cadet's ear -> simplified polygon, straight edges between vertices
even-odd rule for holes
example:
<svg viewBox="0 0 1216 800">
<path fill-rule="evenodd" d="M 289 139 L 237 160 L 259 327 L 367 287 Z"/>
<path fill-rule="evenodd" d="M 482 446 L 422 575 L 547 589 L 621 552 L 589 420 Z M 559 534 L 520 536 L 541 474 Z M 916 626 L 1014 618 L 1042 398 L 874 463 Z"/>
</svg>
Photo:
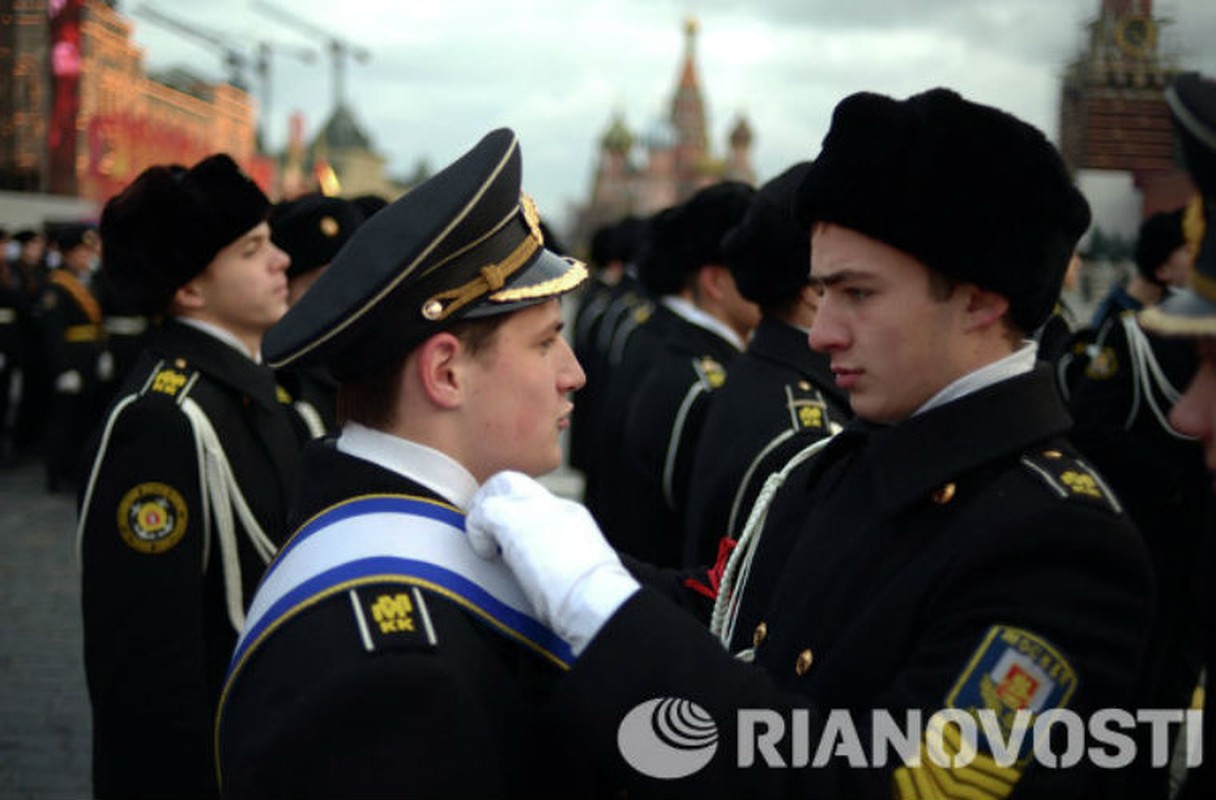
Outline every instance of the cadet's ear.
<svg viewBox="0 0 1216 800">
<path fill-rule="evenodd" d="M 416 369 L 420 384 L 430 401 L 441 408 L 455 408 L 461 406 L 463 390 L 463 383 L 459 368 L 463 346 L 459 338 L 450 333 L 444 332 L 433 335 L 421 344 L 417 351 Z"/>
<path fill-rule="evenodd" d="M 1006 297 L 998 293 L 978 287 L 973 284 L 962 284 L 956 290 L 966 292 L 967 303 L 966 310 L 966 326 L 964 330 L 971 331 L 984 329 L 996 324 L 1007 314 L 1009 307 L 1009 302 Z"/>
<path fill-rule="evenodd" d="M 695 276 L 700 296 L 715 300 L 722 300 L 728 292 L 725 282 L 731 279 L 729 269 L 721 265 L 707 264 L 700 267 Z"/>
<path fill-rule="evenodd" d="M 205 306 L 205 296 L 199 285 L 197 278 L 186 282 L 175 291 L 171 305 L 174 311 L 184 311 L 199 310 Z"/>
</svg>

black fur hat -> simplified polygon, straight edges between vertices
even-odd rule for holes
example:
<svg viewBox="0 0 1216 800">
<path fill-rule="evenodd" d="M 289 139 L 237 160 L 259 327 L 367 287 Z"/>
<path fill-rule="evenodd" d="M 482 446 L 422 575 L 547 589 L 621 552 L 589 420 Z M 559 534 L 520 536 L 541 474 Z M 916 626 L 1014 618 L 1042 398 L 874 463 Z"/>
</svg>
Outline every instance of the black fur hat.
<svg viewBox="0 0 1216 800">
<path fill-rule="evenodd" d="M 269 216 L 273 242 L 290 256 L 291 262 L 287 272 L 288 279 L 297 277 L 329 264 L 340 249 L 364 220 L 363 213 L 353 201 L 316 194 L 308 195 L 276 205 Z"/>
<path fill-rule="evenodd" d="M 1156 271 L 1170 257 L 1173 252 L 1184 244 L 1183 222 L 1184 208 L 1172 211 L 1153 214 L 1141 223 L 1135 248 L 1135 262 L 1140 275 L 1155 284 L 1162 285 L 1156 275 Z"/>
<path fill-rule="evenodd" d="M 725 233 L 742 220 L 756 191 L 752 186 L 736 181 L 724 181 L 700 189 L 685 203 L 682 222 L 683 230 L 683 252 L 682 267 L 686 273 L 694 272 L 704 265 L 725 263 L 722 247 L 722 239 Z"/>
<path fill-rule="evenodd" d="M 810 167 L 810 162 L 799 162 L 766 183 L 756 192 L 742 221 L 728 232 L 722 242 L 725 258 L 742 296 L 764 308 L 789 303 L 808 283 L 810 243 L 809 229 L 799 224 L 794 217 L 793 209 L 799 185 Z"/>
<path fill-rule="evenodd" d="M 684 206 L 674 206 L 659 211 L 645 221 L 639 242 L 637 260 L 638 277 L 643 286 L 656 297 L 680 292 L 685 286 L 685 273 L 682 267 L 683 218 Z"/>
<path fill-rule="evenodd" d="M 138 313 L 153 314 L 165 311 L 177 289 L 203 271 L 220 251 L 266 219 L 270 203 L 259 187 L 225 153 L 208 157 L 189 169 L 176 165 L 157 165 L 144 170 L 130 185 L 107 202 L 100 220 L 103 268 L 116 290 Z"/>
<path fill-rule="evenodd" d="M 929 267 L 950 278 L 967 281 L 1005 296 L 1010 302 L 1010 320 L 1024 331 L 1034 330 L 1048 317 L 1058 297 L 1063 278 L 1077 241 L 1091 222 L 1088 204 L 1073 183 L 1059 153 L 1041 131 L 1001 110 L 967 101 L 952 90 L 936 88 L 901 101 L 873 93 L 852 94 L 837 105 L 821 152 L 800 186 L 796 216 L 806 228 L 818 220 L 847 227 L 910 254 Z"/>
</svg>

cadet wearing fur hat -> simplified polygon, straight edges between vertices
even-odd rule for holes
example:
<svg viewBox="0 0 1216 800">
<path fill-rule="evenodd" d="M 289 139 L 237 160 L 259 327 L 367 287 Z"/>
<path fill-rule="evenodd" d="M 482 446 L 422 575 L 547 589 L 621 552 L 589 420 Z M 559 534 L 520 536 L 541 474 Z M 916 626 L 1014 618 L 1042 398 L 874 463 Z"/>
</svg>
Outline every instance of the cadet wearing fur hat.
<svg viewBox="0 0 1216 800">
<path fill-rule="evenodd" d="M 364 220 L 364 214 L 355 202 L 322 195 L 309 195 L 294 200 L 281 203 L 272 210 L 269 220 L 273 242 L 292 259 L 287 271 L 289 305 L 294 304 L 317 279 Z M 337 430 L 336 413 L 336 397 L 337 385 L 329 371 L 321 364 L 307 367 L 284 368 L 276 372 L 279 381 L 287 390 L 300 417 L 307 421 L 309 436 L 318 436 Z"/>
<path fill-rule="evenodd" d="M 271 366 L 326 363 L 340 382 L 341 435 L 309 445 L 293 524 L 300 526 L 268 572 L 252 604 L 247 629 L 237 645 L 217 724 L 219 764 L 226 796 L 448 796 L 577 797 L 593 795 L 592 773 L 547 722 L 545 705 L 552 686 L 572 657 L 570 647 L 534 620 L 537 614 L 505 568 L 478 559 L 463 533 L 464 509 L 480 481 L 502 468 L 540 475 L 560 464 L 559 432 L 568 424 L 569 393 L 582 384 L 583 374 L 563 336 L 559 297 L 585 281 L 586 267 L 547 250 L 535 206 L 520 193 L 521 157 L 515 134 L 502 128 L 490 133 L 462 157 L 362 224 L 314 286 L 267 336 L 266 353 Z"/>
<path fill-rule="evenodd" d="M 584 649 L 563 682 L 556 709 L 565 730 L 578 735 L 631 790 L 656 786 L 616 743 L 627 713 L 651 698 L 677 698 L 697 706 L 689 726 L 700 732 L 717 722 L 716 755 L 662 785 L 673 796 L 956 797 L 977 786 L 991 796 L 1103 796 L 1091 766 L 1041 768 L 1030 753 L 1030 731 L 1012 760 L 999 762 L 1019 708 L 1070 708 L 1083 718 L 1100 708 L 1128 707 L 1152 609 L 1152 576 L 1141 541 L 1096 473 L 1078 458 L 1063 435 L 1069 424 L 1049 373 L 1035 368 L 1035 345 L 1024 337 L 1049 314 L 1076 241 L 1089 223 L 1088 207 L 1044 134 L 1006 113 L 937 88 L 902 101 L 862 92 L 838 104 L 821 152 L 800 185 L 798 219 L 811 234 L 811 279 L 820 296 L 809 344 L 829 356 L 834 377 L 859 418 L 788 474 L 772 505 L 758 507 L 723 577 L 710 633 L 677 604 L 696 599 L 669 577 L 634 566 L 647 586 L 625 585 L 622 564 L 579 510 L 520 475 L 497 475 L 479 489 L 468 518 L 469 541 L 489 559 L 503 558 L 558 632 Z M 828 756 L 787 769 L 743 768 L 734 756 L 756 746 L 739 712 L 759 708 L 798 725 L 792 752 Z M 1001 729 L 958 760 L 957 739 L 923 724 L 945 707 L 962 716 L 980 710 Z M 898 757 L 870 736 L 885 714 L 911 725 L 914 711 L 922 746 L 940 747 L 951 760 Z M 854 736 L 833 737 L 841 718 L 847 712 Z M 836 746 L 851 739 L 863 748 L 845 757 Z M 765 760 L 790 753 L 785 736 Z"/>
<path fill-rule="evenodd" d="M 723 242 L 723 252 L 742 296 L 760 306 L 763 315 L 744 353 L 730 364 L 730 380 L 716 392 L 704 425 L 706 433 L 698 443 L 684 519 L 684 565 L 691 566 L 715 562 L 721 537 L 737 538 L 763 481 L 797 451 L 830 434 L 851 417 L 846 393 L 836 386 L 826 356 L 809 349 L 806 336 L 814 319 L 815 297 L 808 278 L 810 235 L 793 217 L 793 204 L 800 181 L 810 167 L 809 161 L 791 167 L 758 189 L 742 221 L 728 232 Z"/>
<path fill-rule="evenodd" d="M 743 348 L 760 315 L 758 306 L 741 296 L 721 251 L 722 234 L 742 218 L 755 189 L 739 182 L 724 182 L 701 189 L 682 206 L 675 221 L 676 249 L 672 258 L 652 263 L 659 273 L 645 278 L 659 297 L 658 303 L 672 313 L 671 324 L 655 347 L 647 354 L 646 366 L 626 403 L 621 438 L 614 445 L 620 451 L 618 468 L 605 475 L 596 511 L 603 513 L 611 536 L 623 551 L 663 566 L 679 566 L 683 551 L 682 520 L 692 462 L 714 391 L 724 382 L 730 364 Z"/>
<path fill-rule="evenodd" d="M 286 312 L 288 257 L 270 241 L 267 198 L 227 155 L 215 155 L 190 167 L 152 166 L 105 205 L 100 223 L 104 271 L 135 312 L 159 318 L 148 348 L 127 377 L 90 448 L 88 477 L 81 501 L 78 547 L 82 570 L 86 670 L 93 712 L 93 785 L 98 796 L 216 796 L 218 792 L 210 743 L 215 709 L 232 644 L 244 623 L 246 605 L 286 526 L 285 512 L 302 444 L 286 396 L 259 358 L 263 333 Z"/>
</svg>

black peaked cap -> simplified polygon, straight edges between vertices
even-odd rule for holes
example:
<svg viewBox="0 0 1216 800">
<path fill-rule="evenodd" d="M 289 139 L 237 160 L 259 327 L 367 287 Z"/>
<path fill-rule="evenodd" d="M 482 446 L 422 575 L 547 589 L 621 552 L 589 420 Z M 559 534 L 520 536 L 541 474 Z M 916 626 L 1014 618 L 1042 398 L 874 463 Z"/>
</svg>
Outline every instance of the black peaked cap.
<svg viewBox="0 0 1216 800">
<path fill-rule="evenodd" d="M 294 363 L 326 363 L 340 381 L 358 380 L 396 364 L 427 337 L 450 327 L 457 320 L 510 312 L 555 297 L 577 287 L 588 275 L 585 266 L 572 259 L 562 258 L 544 248 L 539 216 L 530 199 L 520 193 L 521 159 L 518 141 L 512 130 L 495 129 L 460 158 L 364 222 L 314 285 L 263 338 L 263 356 L 275 368 Z"/>
</svg>

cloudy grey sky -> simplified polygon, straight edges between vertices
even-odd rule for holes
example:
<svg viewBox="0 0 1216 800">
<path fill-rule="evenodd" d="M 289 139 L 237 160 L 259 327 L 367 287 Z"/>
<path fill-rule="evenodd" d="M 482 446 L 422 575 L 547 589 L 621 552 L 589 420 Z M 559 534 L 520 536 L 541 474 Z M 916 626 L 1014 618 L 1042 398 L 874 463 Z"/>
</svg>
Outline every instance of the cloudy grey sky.
<svg viewBox="0 0 1216 800">
<path fill-rule="evenodd" d="M 423 157 L 436 169 L 457 157 L 489 129 L 504 125 L 514 128 L 522 143 L 525 188 L 535 197 L 542 213 L 560 222 L 589 189 L 599 138 L 617 108 L 636 132 L 643 132 L 666 113 L 683 55 L 683 19 L 691 12 L 701 22 L 697 53 L 713 148 L 720 154 L 737 115 L 745 111 L 755 133 L 753 160 L 762 181 L 791 163 L 816 155 L 835 103 L 853 91 L 870 90 L 902 97 L 936 85 L 950 86 L 971 99 L 1001 107 L 1037 125 L 1056 141 L 1058 77 L 1086 40 L 1085 23 L 1098 15 L 1100 0 L 542 0 L 268 0 L 370 51 L 368 63 L 348 63 L 345 94 L 394 174 L 406 174 Z M 186 3 L 163 0 L 124 0 L 119 7 L 136 21 L 135 36 L 151 69 L 183 64 L 207 76 L 223 75 L 220 55 L 138 15 L 141 2 L 195 24 L 225 33 L 236 46 L 261 39 L 297 46 L 315 42 L 254 9 L 252 0 L 212 0 Z M 303 111 L 310 132 L 322 124 L 331 108 L 331 67 L 323 46 L 316 42 L 319 58 L 310 66 L 283 55 L 274 60 L 272 147 L 283 144 L 288 112 Z M 1216 3 L 1211 0 L 1155 0 L 1154 13 L 1171 21 L 1161 32 L 1161 50 L 1176 53 L 1179 65 L 1216 75 Z"/>
</svg>

